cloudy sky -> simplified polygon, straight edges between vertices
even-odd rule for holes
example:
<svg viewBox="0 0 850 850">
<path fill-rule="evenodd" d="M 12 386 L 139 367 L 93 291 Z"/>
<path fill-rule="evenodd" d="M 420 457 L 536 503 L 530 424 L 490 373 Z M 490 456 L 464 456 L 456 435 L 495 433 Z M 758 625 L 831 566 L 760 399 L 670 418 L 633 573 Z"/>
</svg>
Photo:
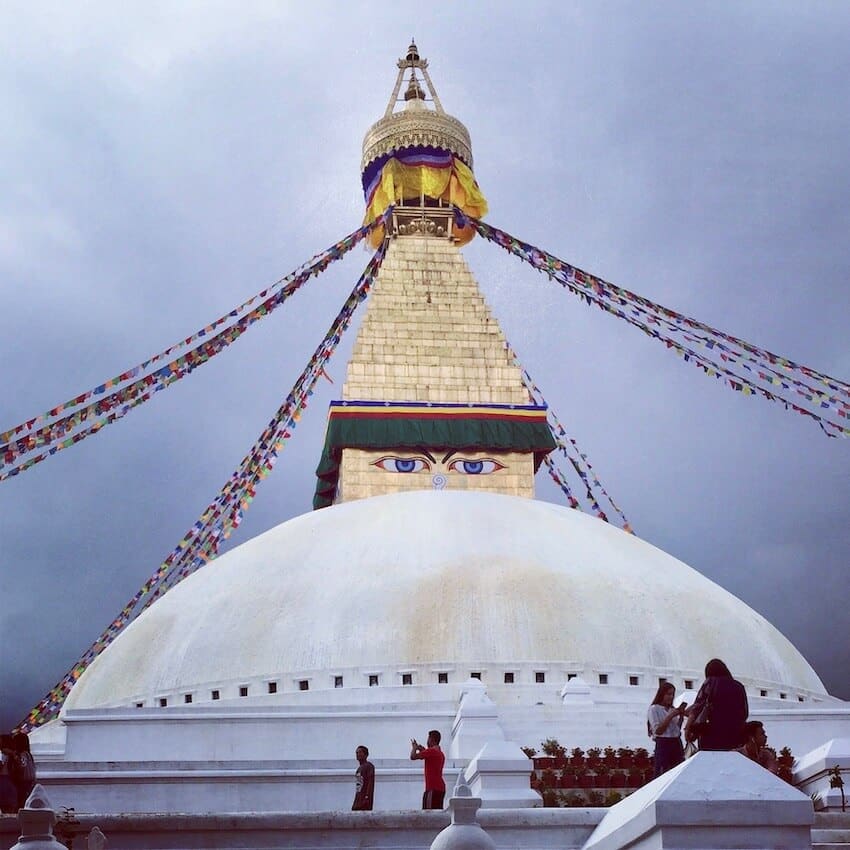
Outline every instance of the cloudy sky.
<svg viewBox="0 0 850 850">
<path fill-rule="evenodd" d="M 472 135 L 476 176 L 490 203 L 489 221 L 591 272 L 766 348 L 845 380 L 850 379 L 850 50 L 850 5 L 842 2 L 616 3 L 306 4 L 249 2 L 4 3 L 0 15 L 0 295 L 0 429 L 8 428 L 111 377 L 195 331 L 360 225 L 359 161 L 362 136 L 385 109 L 399 58 L 414 34 L 446 109 L 464 121 Z M 828 439 L 808 420 L 762 400 L 734 393 L 625 324 L 586 305 L 479 239 L 464 252 L 509 340 L 640 535 L 685 561 L 765 615 L 801 649 L 832 693 L 850 699 L 848 553 L 850 549 L 850 440 Z M 369 257 L 358 249 L 210 363 L 103 432 L 0 486 L 0 727 L 12 725 L 54 684 L 160 563 L 219 489 L 279 405 Z M 328 401 L 338 394 L 350 339 L 343 343 L 300 426 L 230 543 L 235 545 L 309 508 Z M 559 491 L 541 479 L 539 497 L 559 502 Z"/>
</svg>

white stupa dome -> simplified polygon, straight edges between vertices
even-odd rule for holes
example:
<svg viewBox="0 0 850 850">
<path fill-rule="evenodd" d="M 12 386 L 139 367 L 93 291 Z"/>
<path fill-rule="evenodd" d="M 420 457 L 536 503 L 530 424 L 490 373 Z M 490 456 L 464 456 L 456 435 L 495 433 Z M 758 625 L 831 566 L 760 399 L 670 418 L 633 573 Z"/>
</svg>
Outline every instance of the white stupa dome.
<svg viewBox="0 0 850 850">
<path fill-rule="evenodd" d="M 81 677 L 66 701 L 65 710 L 130 704 L 196 694 L 194 701 L 208 701 L 211 690 L 274 678 L 292 690 L 299 677 L 311 678 L 310 688 L 333 688 L 334 675 L 346 675 L 346 688 L 366 671 L 416 671 L 417 684 L 443 665 L 467 677 L 469 669 L 512 669 L 531 662 L 578 670 L 641 670 L 699 677 L 707 659 L 720 656 L 749 689 L 783 687 L 808 696 L 826 694 L 819 677 L 792 644 L 760 614 L 685 564 L 640 539 L 572 509 L 528 499 L 479 492 L 417 491 L 354 501 L 296 517 L 225 554 L 175 587 L 130 625 Z M 381 688 L 371 691 L 379 703 Z"/>
</svg>

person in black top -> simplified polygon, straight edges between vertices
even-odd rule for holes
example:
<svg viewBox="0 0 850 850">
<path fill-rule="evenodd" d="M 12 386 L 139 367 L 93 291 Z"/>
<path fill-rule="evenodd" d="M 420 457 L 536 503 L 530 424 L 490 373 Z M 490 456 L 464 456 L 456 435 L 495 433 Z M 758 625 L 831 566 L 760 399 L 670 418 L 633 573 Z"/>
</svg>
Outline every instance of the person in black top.
<svg viewBox="0 0 850 850">
<path fill-rule="evenodd" d="M 685 730 L 685 736 L 688 741 L 698 740 L 700 750 L 727 751 L 736 749 L 744 744 L 744 730 L 748 715 L 748 703 L 744 686 L 733 678 L 726 664 L 719 659 L 711 659 L 705 667 L 705 679 L 692 706 L 688 711 L 688 723 Z"/>
<path fill-rule="evenodd" d="M 368 761 L 369 752 L 367 747 L 361 745 L 356 748 L 356 757 L 359 764 L 355 774 L 355 796 L 351 811 L 371 811 L 373 808 L 374 786 L 375 773 L 373 764 Z"/>
<path fill-rule="evenodd" d="M 11 734 L 0 734 L 0 813 L 13 813 L 17 811 L 17 792 L 13 777 L 13 764 L 15 755 Z"/>
<path fill-rule="evenodd" d="M 14 753 L 11 774 L 17 793 L 18 807 L 22 809 L 34 787 L 36 778 L 36 770 L 34 760 L 31 754 L 28 735 L 22 732 L 17 732 L 12 735 L 12 745 Z"/>
</svg>

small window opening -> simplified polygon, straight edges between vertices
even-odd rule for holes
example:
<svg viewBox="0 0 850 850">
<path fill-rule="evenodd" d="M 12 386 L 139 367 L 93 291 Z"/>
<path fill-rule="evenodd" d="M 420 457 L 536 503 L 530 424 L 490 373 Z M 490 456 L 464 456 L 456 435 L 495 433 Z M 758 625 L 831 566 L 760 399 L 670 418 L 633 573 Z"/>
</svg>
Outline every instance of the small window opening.
<svg viewBox="0 0 850 850">
<path fill-rule="evenodd" d="M 480 681 L 482 677 L 482 675 L 480 671 L 476 672 L 471 672 L 470 675 L 471 678 L 476 679 Z"/>
<path fill-rule="evenodd" d="M 634 675 L 629 677 L 629 685 L 632 686 L 638 686 L 639 684 L 639 677 Z"/>
<path fill-rule="evenodd" d="M 785 693 L 780 693 L 780 699 L 787 699 L 787 694 Z"/>
<path fill-rule="evenodd" d="M 509 684 L 514 684 L 514 672 L 504 672 L 504 683 Z"/>
<path fill-rule="evenodd" d="M 438 675 L 438 683 L 444 684 L 448 683 L 448 673 L 444 672 L 440 672 Z"/>
<path fill-rule="evenodd" d="M 273 682 L 268 682 L 268 694 L 276 694 L 278 690 L 278 685 L 276 681 L 271 681 Z"/>
<path fill-rule="evenodd" d="M 189 693 L 184 695 L 184 703 L 187 704 L 191 704 L 193 701 L 193 697 L 191 693 Z"/>
<path fill-rule="evenodd" d="M 406 674 L 402 674 L 402 685 L 412 685 L 412 674 L 408 673 L 404 673 Z"/>
<path fill-rule="evenodd" d="M 239 691 L 240 698 L 241 697 L 247 697 L 248 695 L 248 686 L 240 686 Z"/>
<path fill-rule="evenodd" d="M 535 683 L 545 683 L 545 672 L 541 671 L 535 671 Z"/>
<path fill-rule="evenodd" d="M 607 685 L 608 683 L 608 674 L 602 673 L 600 673 L 598 677 L 599 684 L 602 685 Z"/>
<path fill-rule="evenodd" d="M 760 692 L 760 696 L 763 697 L 767 697 L 768 695 L 768 691 L 765 689 L 761 689 Z"/>
<path fill-rule="evenodd" d="M 167 698 L 159 698 L 158 702 L 160 707 L 167 707 L 168 703 L 168 702 Z"/>
<path fill-rule="evenodd" d="M 144 706 L 143 702 L 136 702 L 135 705 L 136 708 L 143 708 Z"/>
<path fill-rule="evenodd" d="M 578 674 L 574 673 L 568 673 L 567 676 L 567 681 L 570 681 L 576 678 Z"/>
<path fill-rule="evenodd" d="M 369 674 L 369 685 L 370 687 L 374 686 L 378 686 L 379 682 L 379 676 L 376 674 Z"/>
<path fill-rule="evenodd" d="M 334 677 L 334 687 L 337 688 L 342 688 L 343 686 L 343 676 L 339 675 Z"/>
<path fill-rule="evenodd" d="M 216 689 L 211 691 L 211 699 L 215 701 L 220 699 L 220 691 Z"/>
<path fill-rule="evenodd" d="M 684 688 L 687 690 L 692 690 L 694 687 L 694 680 L 690 679 L 685 679 L 684 682 Z"/>
</svg>

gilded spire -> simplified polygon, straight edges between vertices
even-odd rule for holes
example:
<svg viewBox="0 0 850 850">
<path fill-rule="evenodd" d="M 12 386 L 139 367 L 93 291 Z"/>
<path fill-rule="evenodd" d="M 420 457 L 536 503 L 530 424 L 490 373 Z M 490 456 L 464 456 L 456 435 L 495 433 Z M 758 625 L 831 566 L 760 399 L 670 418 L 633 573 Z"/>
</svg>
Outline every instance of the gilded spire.
<svg viewBox="0 0 850 850">
<path fill-rule="evenodd" d="M 470 225 L 458 229 L 451 220 L 451 206 L 456 206 L 472 217 L 480 218 L 487 213 L 487 204 L 475 180 L 469 132 L 461 122 L 444 111 L 430 76 L 427 59 L 421 57 L 415 41 L 411 42 L 404 57 L 397 60 L 397 76 L 384 116 L 371 127 L 364 138 L 361 177 L 366 205 L 365 221 L 369 222 L 381 215 L 390 205 L 396 205 L 399 211 L 395 215 L 391 233 L 404 234 L 410 231 L 411 221 L 398 221 L 402 208 L 441 207 L 443 221 L 434 224 L 433 232 L 463 244 L 473 238 L 474 230 Z M 384 228 L 377 228 L 369 240 L 376 247 L 384 237 Z M 421 232 L 424 221 L 421 214 L 415 232 Z M 399 96 L 405 81 L 407 85 L 403 98 Z"/>
</svg>

